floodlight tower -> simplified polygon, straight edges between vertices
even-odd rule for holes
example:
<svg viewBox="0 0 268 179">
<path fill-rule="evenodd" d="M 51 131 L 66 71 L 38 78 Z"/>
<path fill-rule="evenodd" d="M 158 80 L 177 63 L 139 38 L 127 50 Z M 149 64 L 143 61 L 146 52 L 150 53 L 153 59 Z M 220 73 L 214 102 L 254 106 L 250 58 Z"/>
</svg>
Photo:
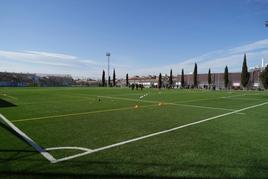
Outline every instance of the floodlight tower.
<svg viewBox="0 0 268 179">
<path fill-rule="evenodd" d="M 110 52 L 107 52 L 106 55 L 108 58 L 108 65 L 107 69 L 108 67 L 108 72 L 107 83 L 107 87 L 109 87 L 109 83 L 110 71 L 110 56 L 111 56 Z"/>
</svg>

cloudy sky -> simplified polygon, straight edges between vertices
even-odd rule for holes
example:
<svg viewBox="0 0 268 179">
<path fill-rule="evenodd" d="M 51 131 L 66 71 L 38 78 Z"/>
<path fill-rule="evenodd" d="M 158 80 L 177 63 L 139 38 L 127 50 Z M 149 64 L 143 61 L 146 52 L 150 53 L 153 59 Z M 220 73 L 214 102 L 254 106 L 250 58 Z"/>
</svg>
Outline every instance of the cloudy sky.
<svg viewBox="0 0 268 179">
<path fill-rule="evenodd" d="M 58 74 L 70 74 L 76 77 L 83 77 L 100 78 L 102 70 L 107 68 L 107 59 L 105 55 L 107 51 L 111 52 L 111 68 L 115 68 L 119 77 L 123 77 L 127 72 L 131 75 L 143 75 L 163 73 L 168 73 L 171 67 L 176 75 L 183 67 L 187 73 L 192 71 L 194 62 L 198 62 L 198 71 L 205 74 L 210 67 L 213 72 L 221 72 L 227 64 L 229 71 L 240 71 L 244 53 L 247 53 L 249 66 L 260 65 L 262 56 L 268 64 L 268 28 L 264 28 L 264 23 L 268 18 L 268 0 L 209 0 L 205 1 L 187 0 L 81 0 L 48 0 L 44 1 L 38 0 L 1 0 L 0 5 L 0 71 Z"/>
</svg>

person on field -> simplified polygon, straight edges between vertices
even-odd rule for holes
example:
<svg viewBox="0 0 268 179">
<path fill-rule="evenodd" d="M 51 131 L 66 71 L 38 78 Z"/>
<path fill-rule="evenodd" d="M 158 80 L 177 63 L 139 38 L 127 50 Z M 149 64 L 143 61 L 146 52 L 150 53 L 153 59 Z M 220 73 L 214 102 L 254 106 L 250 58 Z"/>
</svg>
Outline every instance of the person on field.
<svg viewBox="0 0 268 179">
<path fill-rule="evenodd" d="M 131 87 L 133 91 L 135 87 L 135 86 L 132 82 Z"/>
<path fill-rule="evenodd" d="M 144 87 L 142 83 L 140 86 L 140 87 L 142 91 Z"/>
<path fill-rule="evenodd" d="M 140 85 L 136 84 L 136 90 L 138 90 L 139 86 Z"/>
</svg>

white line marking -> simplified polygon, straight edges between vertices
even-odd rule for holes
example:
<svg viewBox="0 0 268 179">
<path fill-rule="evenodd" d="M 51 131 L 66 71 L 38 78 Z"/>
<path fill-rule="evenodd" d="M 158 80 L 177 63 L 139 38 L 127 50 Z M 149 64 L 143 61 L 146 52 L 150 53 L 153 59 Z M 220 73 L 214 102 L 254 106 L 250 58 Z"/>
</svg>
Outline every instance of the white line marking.
<svg viewBox="0 0 268 179">
<path fill-rule="evenodd" d="M 245 96 L 252 96 L 261 95 L 258 93 L 254 94 L 246 94 L 232 95 L 220 97 L 221 98 L 233 98 Z"/>
<path fill-rule="evenodd" d="M 5 94 L 1 94 L 2 96 L 10 98 L 16 100 L 18 100 L 18 98 Z"/>
<path fill-rule="evenodd" d="M 229 98 L 238 97 L 245 96 L 245 94 L 241 94 L 243 95 L 232 95 L 220 97 L 221 98 L 226 99 L 224 98 Z"/>
<path fill-rule="evenodd" d="M 192 107 L 204 109 L 209 109 L 220 110 L 231 111 L 235 111 L 235 109 L 219 108 L 215 107 L 201 106 L 197 105 L 183 104 L 180 102 L 181 103 L 167 102 L 162 102 L 163 104 L 172 105 L 187 107 Z M 139 100 L 127 98 L 118 97 L 104 96 L 98 96 L 101 97 L 111 99 L 116 99 L 120 100 L 131 101 L 140 102 L 140 101 L 148 103 L 154 103 L 158 104 L 160 101 L 143 100 Z M 210 100 L 208 99 L 201 99 L 204 100 Z M 237 113 L 240 114 L 245 114 L 243 113 Z M 194 100 L 191 100 L 192 103 Z M 186 101 L 184 102 L 189 102 L 190 101 Z M 194 101 L 198 101 L 199 100 L 197 100 Z M 211 97 L 210 99 L 212 99 Z M 185 101 L 181 101 L 183 102 Z"/>
<path fill-rule="evenodd" d="M 23 132 L 12 123 L 6 118 L 1 114 L 0 115 L 0 119 L 1 117 L 5 125 L 7 125 L 9 127 L 18 134 L 30 145 L 43 156 L 52 163 L 53 163 L 57 160 L 54 157 L 41 147 L 29 137 Z"/>
<path fill-rule="evenodd" d="M 210 100 L 219 99 L 219 97 L 214 97 L 216 98 L 209 98 L 199 99 L 189 100 L 177 101 L 180 103 L 185 103 L 192 102 L 205 101 Z"/>
<path fill-rule="evenodd" d="M 44 149 L 47 151 L 60 150 L 80 150 L 88 152 L 93 150 L 87 148 L 81 147 L 50 147 L 52 148 L 48 148 Z"/>
<path fill-rule="evenodd" d="M 236 98 L 229 98 L 227 99 L 234 100 L 246 100 L 250 101 L 251 100 L 255 101 L 259 101 L 259 102 L 264 99 L 252 98 L 240 98 L 234 97 Z"/>
<path fill-rule="evenodd" d="M 235 109 L 222 108 L 216 107 L 203 106 L 195 105 L 186 104 L 176 103 L 167 103 L 169 102 L 163 104 L 175 105 L 177 106 L 192 107 L 196 108 L 209 109 L 219 110 L 230 111 L 235 111 Z M 242 114 L 241 112 L 240 114 Z"/>
<path fill-rule="evenodd" d="M 148 93 L 145 94 L 139 97 L 139 99 L 141 99 L 149 95 L 148 94 Z"/>
<path fill-rule="evenodd" d="M 234 111 L 237 109 L 222 108 L 217 107 L 203 106 L 194 105 L 182 104 L 175 103 L 170 105 L 175 105 L 188 107 L 192 107 L 204 109 L 210 109 L 217 110 L 230 111 Z M 238 114 L 246 114 L 244 113 L 235 113 Z"/>
<path fill-rule="evenodd" d="M 268 102 L 265 102 L 263 103 L 247 107 L 237 110 L 219 115 L 212 117 L 208 118 L 198 121 L 183 125 L 173 128 L 150 134 L 143 136 L 135 138 L 117 143 L 99 148 L 86 152 L 74 155 L 67 157 L 62 158 L 55 161 L 55 163 L 59 163 L 60 162 L 65 161 L 83 156 L 93 153 L 116 147 L 123 145 L 141 140 L 159 135 L 166 133 L 168 133 L 179 129 L 184 128 L 198 124 L 212 120 L 230 115 L 244 111 L 250 109 L 262 106 L 268 104 Z"/>
</svg>

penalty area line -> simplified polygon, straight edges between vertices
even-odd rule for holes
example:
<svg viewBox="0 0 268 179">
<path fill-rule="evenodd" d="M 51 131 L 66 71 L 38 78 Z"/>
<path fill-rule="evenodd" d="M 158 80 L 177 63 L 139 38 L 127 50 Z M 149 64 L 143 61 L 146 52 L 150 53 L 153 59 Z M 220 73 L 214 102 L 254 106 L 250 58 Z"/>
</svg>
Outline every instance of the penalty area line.
<svg viewBox="0 0 268 179">
<path fill-rule="evenodd" d="M 259 104 L 247 107 L 230 112 L 215 116 L 211 117 L 201 120 L 187 124 L 176 127 L 158 132 L 135 138 L 117 143 L 102 147 L 95 149 L 82 153 L 66 157 L 59 159 L 58 159 L 53 163 L 57 163 L 69 160 L 80 157 L 90 154 L 105 150 L 113 148 L 127 144 L 141 140 L 159 135 L 175 131 L 179 129 L 185 128 L 191 126 L 206 122 L 223 117 L 227 116 L 244 111 L 250 109 L 266 105 L 268 102 L 264 102 Z"/>
</svg>

